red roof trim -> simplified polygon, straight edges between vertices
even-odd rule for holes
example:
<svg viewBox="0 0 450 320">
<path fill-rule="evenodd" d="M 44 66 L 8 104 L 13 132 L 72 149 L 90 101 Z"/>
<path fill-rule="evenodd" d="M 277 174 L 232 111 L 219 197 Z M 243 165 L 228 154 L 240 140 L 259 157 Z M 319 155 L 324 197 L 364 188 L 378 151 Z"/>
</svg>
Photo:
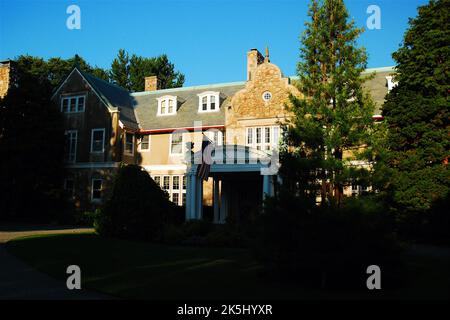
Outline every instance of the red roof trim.
<svg viewBox="0 0 450 320">
<path fill-rule="evenodd" d="M 142 134 L 164 133 L 168 133 L 172 132 L 176 130 L 184 130 L 189 131 L 209 129 L 222 129 L 226 127 L 223 125 L 214 125 L 212 126 L 190 127 L 172 128 L 157 129 L 147 130 L 139 130 L 139 133 Z"/>
</svg>

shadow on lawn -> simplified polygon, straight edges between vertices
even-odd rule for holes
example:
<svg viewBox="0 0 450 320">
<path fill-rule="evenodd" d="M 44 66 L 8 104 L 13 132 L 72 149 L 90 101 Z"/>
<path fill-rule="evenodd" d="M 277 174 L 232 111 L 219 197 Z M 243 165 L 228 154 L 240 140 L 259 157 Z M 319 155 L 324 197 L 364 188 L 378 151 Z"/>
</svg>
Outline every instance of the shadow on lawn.
<svg viewBox="0 0 450 320">
<path fill-rule="evenodd" d="M 80 266 L 82 273 L 82 283 L 84 287 L 115 296 L 125 298 L 150 299 L 333 299 L 449 298 L 449 276 L 450 264 L 448 260 L 438 260 L 430 258 L 414 257 L 410 259 L 408 272 L 411 276 L 412 281 L 407 287 L 397 291 L 382 290 L 377 292 L 365 290 L 359 292 L 303 289 L 291 284 L 272 282 L 260 276 L 261 267 L 257 264 L 247 249 L 191 247 L 174 246 L 105 238 L 92 234 L 39 235 L 29 238 L 16 239 L 7 243 L 6 247 L 10 252 L 24 260 L 29 264 L 55 278 L 67 278 L 65 271 L 68 265 L 75 264 Z"/>
</svg>

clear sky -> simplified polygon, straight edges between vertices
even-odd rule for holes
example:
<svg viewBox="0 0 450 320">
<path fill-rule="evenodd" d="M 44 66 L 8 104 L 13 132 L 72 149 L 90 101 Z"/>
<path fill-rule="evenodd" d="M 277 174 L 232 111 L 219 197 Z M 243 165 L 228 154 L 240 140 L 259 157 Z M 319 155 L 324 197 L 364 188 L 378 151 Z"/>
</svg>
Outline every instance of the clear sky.
<svg viewBox="0 0 450 320">
<path fill-rule="evenodd" d="M 130 53 L 146 56 L 153 56 L 166 53 L 175 65 L 186 77 L 185 85 L 195 85 L 245 80 L 246 71 L 246 52 L 252 47 L 264 52 L 265 45 L 269 45 L 271 61 L 279 66 L 285 75 L 295 75 L 299 52 L 299 35 L 304 29 L 308 0 L 111 0 L 0 0 L 0 60 L 11 59 L 23 53 L 47 58 L 57 56 L 68 58 L 77 53 L 93 65 L 108 69 L 119 48 L 124 48 Z M 408 18 L 416 16 L 417 6 L 425 4 L 428 0 L 345 0 L 349 12 L 359 26 L 366 26 L 366 31 L 358 42 L 367 48 L 369 56 L 368 67 L 390 66 L 394 64 L 390 54 L 397 49 L 407 27 Z M 65 24 L 69 16 L 66 12 L 67 7 L 72 4 L 79 5 L 81 12 L 81 30 L 69 30 Z M 366 12 L 369 5 L 377 5 L 381 10 L 381 29 L 367 30 L 366 20 L 371 15 Z"/>
</svg>

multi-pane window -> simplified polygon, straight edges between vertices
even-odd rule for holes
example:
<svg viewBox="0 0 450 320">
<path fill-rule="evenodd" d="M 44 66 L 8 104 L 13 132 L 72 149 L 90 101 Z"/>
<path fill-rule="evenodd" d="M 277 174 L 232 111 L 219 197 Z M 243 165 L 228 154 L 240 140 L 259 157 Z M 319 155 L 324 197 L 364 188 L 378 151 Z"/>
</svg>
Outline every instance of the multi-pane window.
<svg viewBox="0 0 450 320">
<path fill-rule="evenodd" d="M 158 98 L 158 115 L 172 115 L 176 114 L 177 98 L 173 96 L 166 96 Z"/>
<path fill-rule="evenodd" d="M 85 109 L 85 96 L 83 95 L 81 96 L 77 96 L 63 97 L 61 103 L 61 111 L 64 113 L 70 113 L 83 112 Z"/>
<path fill-rule="evenodd" d="M 179 181 L 180 177 L 178 176 L 173 176 L 173 180 L 172 185 L 173 190 L 179 190 L 180 184 L 179 186 Z"/>
<path fill-rule="evenodd" d="M 201 94 L 197 95 L 199 96 L 199 106 L 198 111 L 201 112 L 208 112 L 217 111 L 219 110 L 220 94 L 219 92 L 215 92 L 209 91 L 211 92 L 205 92 Z"/>
<path fill-rule="evenodd" d="M 205 135 L 217 146 L 223 145 L 223 136 L 224 136 L 222 131 L 215 129 L 210 129 L 206 131 L 205 130 Z"/>
<path fill-rule="evenodd" d="M 150 136 L 148 135 L 143 135 L 141 139 L 140 150 L 144 151 L 149 150 L 150 146 Z"/>
<path fill-rule="evenodd" d="M 101 128 L 97 129 L 92 129 L 91 138 L 91 152 L 104 152 L 104 140 L 105 130 L 104 128 Z"/>
<path fill-rule="evenodd" d="M 97 201 L 101 200 L 102 196 L 102 179 L 92 179 L 92 187 L 91 198 L 93 201 Z"/>
<path fill-rule="evenodd" d="M 173 154 L 182 154 L 183 145 L 183 137 L 182 133 L 173 133 L 171 134 L 170 153 Z"/>
<path fill-rule="evenodd" d="M 207 96 L 204 96 L 202 99 L 202 110 L 205 111 L 208 109 L 207 98 Z"/>
<path fill-rule="evenodd" d="M 168 193 L 170 201 L 171 201 L 178 205 L 185 205 L 186 201 L 186 178 L 182 175 L 165 175 L 161 176 L 157 175 L 153 177 L 154 181 L 165 191 Z"/>
<path fill-rule="evenodd" d="M 355 196 L 363 194 L 370 191 L 371 189 L 371 187 L 366 185 L 362 185 L 352 184 L 351 187 L 352 196 Z"/>
<path fill-rule="evenodd" d="M 77 137 L 77 131 L 75 130 L 69 130 L 65 132 L 65 161 L 68 162 L 75 162 L 76 160 Z"/>
<path fill-rule="evenodd" d="M 134 135 L 131 133 L 126 133 L 125 136 L 125 153 L 129 154 L 133 154 L 134 150 Z"/>
<path fill-rule="evenodd" d="M 164 176 L 163 179 L 163 184 L 162 186 L 163 190 L 168 191 L 170 190 L 170 176 Z"/>
<path fill-rule="evenodd" d="M 210 106 L 211 110 L 215 110 L 216 108 L 216 96 L 212 95 L 210 98 Z"/>
<path fill-rule="evenodd" d="M 247 146 L 252 147 L 258 150 L 271 151 L 269 150 L 277 149 L 280 138 L 280 128 L 277 126 L 266 126 L 264 127 L 248 127 L 246 131 L 246 140 Z"/>
</svg>

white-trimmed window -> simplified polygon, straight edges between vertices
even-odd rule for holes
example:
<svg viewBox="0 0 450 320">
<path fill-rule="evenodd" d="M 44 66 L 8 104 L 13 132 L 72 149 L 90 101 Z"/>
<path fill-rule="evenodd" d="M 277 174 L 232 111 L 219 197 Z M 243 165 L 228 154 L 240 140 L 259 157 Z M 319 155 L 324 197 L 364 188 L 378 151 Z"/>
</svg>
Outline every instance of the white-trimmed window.
<svg viewBox="0 0 450 320">
<path fill-rule="evenodd" d="M 361 195 L 368 192 L 372 190 L 371 186 L 363 185 L 352 184 L 351 187 L 352 196 L 356 196 Z"/>
<path fill-rule="evenodd" d="M 96 202 L 101 201 L 102 197 L 102 189 L 103 181 L 102 179 L 94 178 L 93 180 L 92 178 L 91 189 L 91 200 Z"/>
<path fill-rule="evenodd" d="M 246 127 L 246 145 L 250 147 L 254 148 L 258 150 L 269 151 L 277 148 L 280 140 L 280 128 L 277 126 L 266 126 L 262 127 Z"/>
<path fill-rule="evenodd" d="M 134 136 L 132 133 L 126 132 L 125 135 L 125 142 L 124 153 L 127 154 L 132 155 L 134 151 Z"/>
<path fill-rule="evenodd" d="M 177 97 L 175 96 L 165 96 L 157 98 L 158 104 L 158 111 L 157 115 L 160 116 L 168 115 L 172 115 L 176 114 L 177 110 Z"/>
<path fill-rule="evenodd" d="M 149 151 L 150 149 L 150 135 L 144 135 L 142 136 L 141 136 L 139 148 L 140 151 Z"/>
<path fill-rule="evenodd" d="M 75 96 L 71 96 L 63 97 L 61 99 L 61 112 L 66 113 L 73 113 L 84 112 L 85 108 L 85 95 L 79 95 Z"/>
<path fill-rule="evenodd" d="M 219 111 L 220 93 L 220 92 L 207 91 L 200 94 L 198 94 L 199 99 L 199 103 L 198 112 L 212 112 Z"/>
<path fill-rule="evenodd" d="M 183 153 L 183 133 L 179 132 L 175 133 L 172 133 L 170 136 L 170 154 L 173 155 L 179 155 Z"/>
<path fill-rule="evenodd" d="M 91 134 L 91 152 L 94 153 L 100 153 L 104 152 L 105 131 L 105 129 L 103 128 L 95 128 L 97 129 L 92 129 Z"/>
<path fill-rule="evenodd" d="M 223 132 L 217 129 L 210 129 L 206 131 L 205 130 L 205 134 L 216 146 L 220 146 L 223 145 Z"/>
<path fill-rule="evenodd" d="M 161 189 L 167 192 L 169 196 L 170 201 L 176 204 L 181 206 L 186 204 L 186 177 L 182 175 L 156 175 L 152 177 L 157 184 L 161 187 Z"/>
<path fill-rule="evenodd" d="M 67 162 L 74 163 L 76 160 L 77 139 L 77 130 L 68 130 L 66 131 L 65 132 L 65 140 L 66 138 L 65 145 L 65 161 Z"/>
</svg>

